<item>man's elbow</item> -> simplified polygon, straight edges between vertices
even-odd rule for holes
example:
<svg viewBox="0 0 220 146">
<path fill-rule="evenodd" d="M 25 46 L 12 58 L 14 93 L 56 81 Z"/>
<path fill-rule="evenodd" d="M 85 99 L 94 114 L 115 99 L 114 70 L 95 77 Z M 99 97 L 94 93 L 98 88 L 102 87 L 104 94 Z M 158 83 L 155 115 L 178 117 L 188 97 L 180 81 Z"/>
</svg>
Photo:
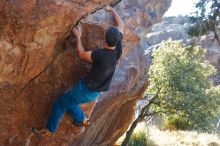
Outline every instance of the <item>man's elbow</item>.
<svg viewBox="0 0 220 146">
<path fill-rule="evenodd" d="M 125 25 L 124 22 L 122 22 L 122 26 L 121 26 L 124 32 Z"/>
<path fill-rule="evenodd" d="M 87 54 L 85 52 L 81 52 L 83 53 L 79 54 L 79 58 L 88 62 L 92 63 L 91 57 L 90 59 Z"/>
<path fill-rule="evenodd" d="M 125 25 L 126 24 L 122 23 L 118 25 L 119 32 L 120 31 L 123 35 Z"/>
<path fill-rule="evenodd" d="M 118 23 L 118 27 L 124 28 L 124 24 L 125 25 L 123 21 L 122 20 Z"/>
<path fill-rule="evenodd" d="M 122 19 L 121 24 L 123 28 L 125 25 L 124 21 Z"/>
<path fill-rule="evenodd" d="M 78 54 L 79 58 L 82 59 L 83 59 L 84 55 L 84 53 L 80 51 Z"/>
</svg>

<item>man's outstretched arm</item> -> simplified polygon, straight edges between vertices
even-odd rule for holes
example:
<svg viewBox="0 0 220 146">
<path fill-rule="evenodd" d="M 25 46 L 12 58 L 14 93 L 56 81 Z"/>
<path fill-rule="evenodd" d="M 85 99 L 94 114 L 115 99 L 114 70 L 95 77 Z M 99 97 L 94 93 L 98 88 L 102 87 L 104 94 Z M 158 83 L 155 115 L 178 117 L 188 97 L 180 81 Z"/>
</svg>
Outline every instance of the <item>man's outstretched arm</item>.
<svg viewBox="0 0 220 146">
<path fill-rule="evenodd" d="M 123 35 L 124 32 L 124 23 L 120 16 L 119 15 L 115 10 L 115 9 L 108 5 L 105 7 L 105 10 L 112 12 L 114 17 L 117 24 L 117 26 L 119 30 Z"/>
<path fill-rule="evenodd" d="M 77 40 L 77 50 L 79 58 L 91 63 L 92 63 L 91 55 L 92 51 L 84 51 L 84 49 L 82 45 L 81 38 L 81 30 L 79 28 L 75 28 L 72 30 L 74 35 L 76 36 Z"/>
</svg>

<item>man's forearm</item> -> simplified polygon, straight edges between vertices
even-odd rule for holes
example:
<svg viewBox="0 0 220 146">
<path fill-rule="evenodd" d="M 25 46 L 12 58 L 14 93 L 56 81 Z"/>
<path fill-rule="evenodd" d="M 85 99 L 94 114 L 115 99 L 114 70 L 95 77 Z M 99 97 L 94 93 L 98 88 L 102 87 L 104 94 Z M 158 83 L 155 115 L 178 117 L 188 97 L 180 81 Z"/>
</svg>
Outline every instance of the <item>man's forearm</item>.
<svg viewBox="0 0 220 146">
<path fill-rule="evenodd" d="M 76 48 L 77 46 L 77 51 L 79 58 L 91 63 L 92 63 L 91 53 L 93 52 L 89 51 L 85 52 L 83 46 L 82 47 L 81 36 L 81 31 L 79 27 L 78 27 L 76 28 L 75 28 L 72 30 L 75 36 L 76 36 L 77 41 Z"/>
<path fill-rule="evenodd" d="M 118 25 L 122 23 L 123 23 L 123 21 L 119 15 L 114 8 L 112 11 L 114 17 L 117 24 Z"/>
<path fill-rule="evenodd" d="M 81 56 L 84 51 L 82 44 L 81 39 L 80 37 L 77 37 L 77 51 L 79 56 Z"/>
<path fill-rule="evenodd" d="M 119 31 L 123 34 L 124 30 L 124 23 L 120 16 L 119 15 L 115 10 L 113 7 L 111 11 L 112 11 L 112 12 L 118 27 Z"/>
</svg>

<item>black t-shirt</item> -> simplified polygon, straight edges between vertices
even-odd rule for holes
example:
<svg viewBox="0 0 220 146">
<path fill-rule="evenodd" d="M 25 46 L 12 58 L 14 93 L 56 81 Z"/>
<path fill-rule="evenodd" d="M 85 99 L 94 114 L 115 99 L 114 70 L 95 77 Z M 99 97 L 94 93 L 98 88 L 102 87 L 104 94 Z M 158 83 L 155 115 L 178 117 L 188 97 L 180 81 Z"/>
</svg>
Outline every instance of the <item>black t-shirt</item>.
<svg viewBox="0 0 220 146">
<path fill-rule="evenodd" d="M 92 61 L 92 66 L 90 71 L 86 77 L 85 79 L 87 87 L 92 90 L 95 91 L 105 91 L 109 90 L 109 89 L 114 72 L 117 64 L 117 62 L 120 57 L 122 53 L 122 39 L 123 37 L 121 33 L 121 38 L 118 44 L 114 50 L 109 49 L 105 49 L 105 48 L 93 51 L 91 55 Z"/>
</svg>

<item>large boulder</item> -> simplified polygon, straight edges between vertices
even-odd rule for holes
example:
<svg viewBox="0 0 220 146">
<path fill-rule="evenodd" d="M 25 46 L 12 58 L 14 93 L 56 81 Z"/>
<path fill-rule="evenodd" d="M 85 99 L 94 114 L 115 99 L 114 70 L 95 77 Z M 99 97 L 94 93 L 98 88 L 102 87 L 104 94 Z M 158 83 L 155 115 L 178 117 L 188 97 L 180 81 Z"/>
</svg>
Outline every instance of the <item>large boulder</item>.
<svg viewBox="0 0 220 146">
<path fill-rule="evenodd" d="M 111 145 L 125 132 L 133 118 L 134 108 L 136 102 L 143 94 L 147 85 L 147 69 L 149 65 L 143 52 L 140 48 L 139 42 L 146 33 L 151 25 L 159 21 L 164 13 L 170 6 L 172 0 L 121 0 L 117 1 L 111 0 L 74 1 L 66 0 L 43 1 L 35 0 L 9 0 L 0 2 L 0 85 L 0 145 L 51 145 L 55 146 L 68 145 Z M 87 129 L 78 128 L 73 125 L 71 117 L 66 114 L 60 124 L 57 133 L 49 139 L 33 135 L 30 130 L 32 126 L 40 127 L 45 125 L 51 109 L 52 103 L 78 80 L 84 77 L 89 70 L 91 65 L 79 59 L 75 47 L 75 41 L 73 35 L 70 34 L 71 29 L 79 22 L 83 29 L 83 45 L 86 50 L 93 50 L 102 44 L 104 34 L 106 29 L 114 23 L 112 16 L 101 9 L 103 6 L 112 3 L 125 22 L 126 26 L 124 37 L 123 51 L 122 59 L 117 68 L 112 83 L 110 91 L 102 94 L 94 104 L 94 102 L 82 105 L 87 116 L 91 116 L 92 127 Z"/>
</svg>

